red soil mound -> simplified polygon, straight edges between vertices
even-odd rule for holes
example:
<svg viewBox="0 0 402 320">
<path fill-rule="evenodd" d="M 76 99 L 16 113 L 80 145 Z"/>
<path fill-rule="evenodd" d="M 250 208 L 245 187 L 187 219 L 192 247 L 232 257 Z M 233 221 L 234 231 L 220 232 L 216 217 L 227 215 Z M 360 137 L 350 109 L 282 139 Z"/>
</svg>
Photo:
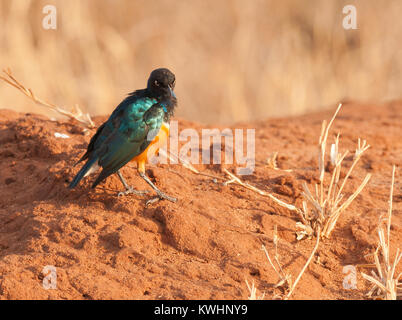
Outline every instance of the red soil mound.
<svg viewBox="0 0 402 320">
<path fill-rule="evenodd" d="M 197 175 L 179 165 L 149 165 L 147 173 L 162 190 L 180 199 L 176 204 L 164 200 L 145 208 L 146 197 L 128 196 L 117 199 L 116 194 L 122 187 L 117 177 L 113 176 L 94 190 L 89 188 L 94 177 L 86 178 L 74 191 L 66 188 L 78 169 L 71 166 L 83 153 L 90 138 L 76 125 L 68 122 L 52 121 L 42 116 L 0 110 L 0 299 L 246 299 L 249 294 L 244 279 L 254 280 L 258 289 L 269 299 L 278 291 L 272 287 L 278 280 L 261 249 L 262 243 L 272 252 L 273 227 L 277 225 L 280 238 L 279 251 L 284 268 L 296 277 L 314 246 L 314 239 L 299 241 L 295 240 L 295 223 L 300 220 L 296 215 L 254 192 L 235 185 L 224 186 L 205 176 Z M 384 106 L 349 104 L 344 105 L 333 126 L 331 133 L 341 132 L 341 150 L 354 151 L 358 137 L 366 139 L 371 146 L 353 173 L 345 193 L 353 192 L 368 171 L 373 175 L 370 182 L 339 220 L 330 238 L 322 242 L 318 251 L 319 263 L 315 260 L 307 269 L 293 295 L 294 299 L 363 299 L 368 287 L 358 271 L 356 291 L 343 289 L 343 266 L 371 263 L 371 258 L 364 256 L 374 251 L 377 241 L 378 216 L 387 211 L 392 163 L 402 168 L 402 103 L 393 103 Z M 317 145 L 322 120 L 332 117 L 332 111 L 299 117 L 264 121 L 235 127 L 256 128 L 256 171 L 244 180 L 290 203 L 300 205 L 301 182 L 306 180 L 311 188 L 317 177 Z M 402 181 L 399 168 L 396 178 L 391 243 L 392 248 L 402 244 Z M 51 264 L 57 269 L 57 290 L 46 290 L 42 287 L 43 267 Z M 150 189 L 138 176 L 135 169 L 130 165 L 122 169 L 130 184 L 139 189 Z M 292 168 L 292 172 L 276 171 L 267 167 L 266 160 L 275 151 L 279 151 L 278 164 L 281 168 Z M 218 165 L 199 165 L 198 170 L 223 176 Z M 190 127 L 200 131 L 202 126 L 179 120 L 180 129 Z M 69 134 L 69 139 L 55 138 L 54 132 Z M 95 119 L 98 126 L 105 117 Z"/>
</svg>

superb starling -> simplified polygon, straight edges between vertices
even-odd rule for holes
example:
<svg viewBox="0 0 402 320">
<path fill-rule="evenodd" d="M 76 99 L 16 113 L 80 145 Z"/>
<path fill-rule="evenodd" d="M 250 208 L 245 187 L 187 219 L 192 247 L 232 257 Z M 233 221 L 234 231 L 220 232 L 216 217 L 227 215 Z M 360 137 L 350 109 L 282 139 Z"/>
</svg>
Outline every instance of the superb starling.
<svg viewBox="0 0 402 320">
<path fill-rule="evenodd" d="M 169 196 L 159 190 L 145 174 L 145 165 L 147 158 L 156 154 L 161 146 L 165 143 L 169 134 L 169 121 L 177 104 L 177 100 L 173 90 L 175 86 L 175 75 L 166 68 L 160 68 L 152 71 L 148 80 L 147 88 L 130 93 L 115 109 L 107 121 L 100 126 L 90 141 L 86 152 L 77 163 L 87 160 L 85 164 L 72 181 L 68 188 L 74 188 L 82 178 L 102 167 L 102 171 L 92 185 L 93 189 L 102 181 L 112 174 L 117 174 L 126 190 L 117 195 L 135 194 L 140 195 L 147 192 L 134 189 L 127 184 L 119 169 L 131 161 L 136 161 L 139 174 L 156 192 L 158 197 L 148 201 L 147 204 L 163 199 L 175 202 L 175 198 Z"/>
</svg>

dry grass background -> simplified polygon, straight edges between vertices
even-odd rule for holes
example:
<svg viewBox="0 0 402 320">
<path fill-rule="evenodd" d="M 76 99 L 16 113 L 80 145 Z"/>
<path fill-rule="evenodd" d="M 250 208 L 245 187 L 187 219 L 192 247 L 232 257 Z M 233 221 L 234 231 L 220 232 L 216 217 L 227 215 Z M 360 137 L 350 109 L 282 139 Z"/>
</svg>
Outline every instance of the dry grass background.
<svg viewBox="0 0 402 320">
<path fill-rule="evenodd" d="M 110 113 L 125 94 L 136 88 L 142 88 L 151 69 L 162 66 L 168 67 L 177 74 L 177 93 L 180 103 L 177 115 L 202 122 L 225 123 L 304 113 L 320 107 L 327 107 L 346 99 L 377 101 L 399 98 L 401 94 L 402 72 L 402 50 L 399 43 L 402 38 L 402 0 L 314 1 L 289 0 L 285 1 L 263 0 L 242 1 L 184 0 L 68 0 L 0 0 L 0 67 L 10 67 L 17 79 L 34 90 L 38 96 L 59 105 L 79 105 L 93 115 Z M 35 106 L 22 95 L 5 84 L 0 82 L 0 107 L 32 112 L 49 113 L 47 109 Z M 47 4 L 54 4 L 58 11 L 57 31 L 42 29 L 42 7 Z M 358 30 L 344 30 L 342 26 L 342 7 L 347 4 L 354 4 L 357 9 Z"/>
</svg>

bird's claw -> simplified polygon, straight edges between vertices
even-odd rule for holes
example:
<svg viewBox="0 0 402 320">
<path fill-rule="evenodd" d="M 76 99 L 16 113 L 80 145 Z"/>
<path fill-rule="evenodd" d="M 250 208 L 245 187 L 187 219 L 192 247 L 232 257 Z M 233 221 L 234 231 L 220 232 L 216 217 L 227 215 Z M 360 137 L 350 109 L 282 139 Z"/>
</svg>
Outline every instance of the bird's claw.
<svg viewBox="0 0 402 320">
<path fill-rule="evenodd" d="M 176 201 L 177 203 L 177 199 L 173 197 L 169 196 L 162 192 L 159 192 L 157 197 L 151 199 L 146 202 L 146 206 L 147 206 L 161 200 L 167 200 L 175 203 Z"/>
<path fill-rule="evenodd" d="M 150 191 L 146 190 L 136 190 L 132 187 L 130 187 L 123 191 L 118 193 L 118 197 L 125 196 L 129 194 L 133 194 L 135 195 L 142 196 L 148 193 Z"/>
</svg>

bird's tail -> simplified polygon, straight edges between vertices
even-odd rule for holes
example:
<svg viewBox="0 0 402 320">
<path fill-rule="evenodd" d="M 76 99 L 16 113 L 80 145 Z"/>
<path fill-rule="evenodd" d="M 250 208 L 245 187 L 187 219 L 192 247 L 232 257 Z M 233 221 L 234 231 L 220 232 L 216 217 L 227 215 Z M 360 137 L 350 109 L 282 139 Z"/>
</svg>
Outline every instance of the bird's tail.
<svg viewBox="0 0 402 320">
<path fill-rule="evenodd" d="M 70 189 L 74 188 L 89 171 L 96 163 L 98 161 L 98 157 L 94 157 L 94 158 L 88 160 L 85 164 L 80 170 L 77 174 L 72 181 L 69 186 Z"/>
</svg>

